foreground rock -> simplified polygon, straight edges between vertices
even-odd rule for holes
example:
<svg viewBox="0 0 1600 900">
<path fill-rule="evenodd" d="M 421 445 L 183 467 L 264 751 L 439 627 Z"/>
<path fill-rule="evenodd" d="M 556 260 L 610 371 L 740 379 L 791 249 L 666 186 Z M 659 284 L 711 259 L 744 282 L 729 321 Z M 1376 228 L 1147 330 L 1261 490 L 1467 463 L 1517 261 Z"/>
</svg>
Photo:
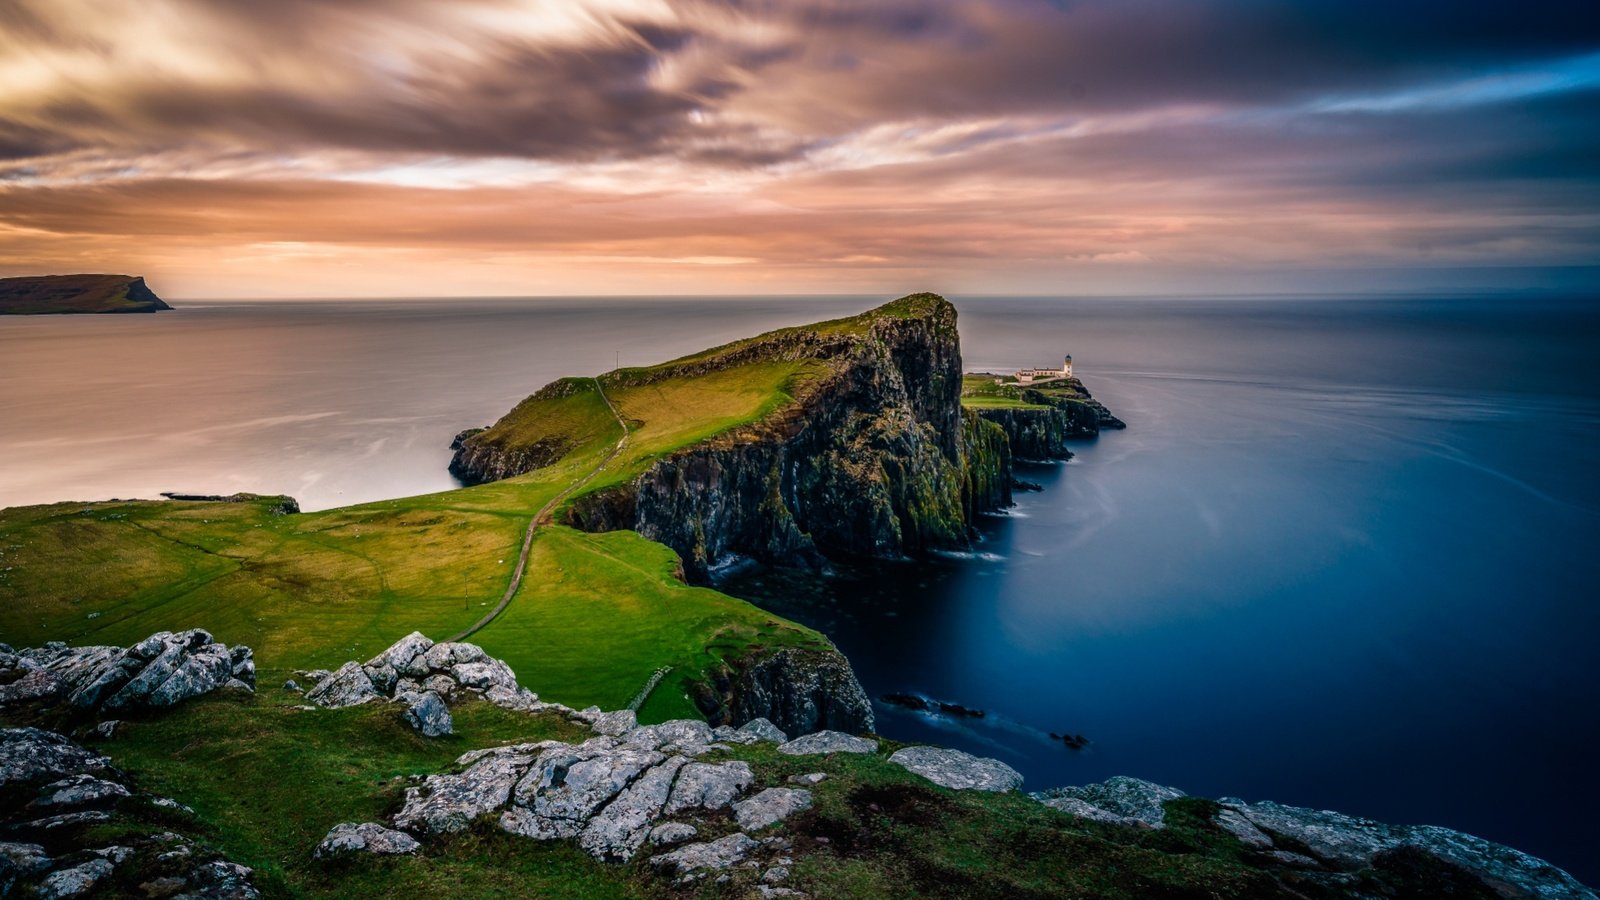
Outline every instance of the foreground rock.
<svg viewBox="0 0 1600 900">
<path fill-rule="evenodd" d="M 416 853 L 420 847 L 416 839 L 406 833 L 387 828 L 377 823 L 344 823 L 333 827 L 313 854 L 318 858 L 364 853 L 379 855 L 402 855 Z"/>
<path fill-rule="evenodd" d="M 1211 819 L 1213 825 L 1239 840 L 1264 866 L 1294 870 L 1296 878 L 1309 880 L 1331 890 L 1363 892 L 1364 874 L 1402 864 L 1406 854 L 1420 854 L 1459 869 L 1475 894 L 1517 898 L 1557 898 L 1561 900 L 1595 900 L 1596 895 L 1563 871 L 1528 854 L 1466 834 L 1435 826 L 1391 825 L 1329 811 L 1320 811 L 1266 802 L 1251 804 L 1225 797 Z M 1181 790 L 1119 775 L 1100 784 L 1052 789 L 1030 795 L 1048 806 L 1086 819 L 1139 828 L 1163 828 L 1166 803 L 1186 796 Z"/>
<path fill-rule="evenodd" d="M 961 790 L 976 790 L 1000 792 L 1019 789 L 1023 781 L 1022 774 L 999 760 L 978 757 L 956 750 L 923 746 L 902 748 L 890 756 L 891 761 L 943 787 Z"/>
<path fill-rule="evenodd" d="M 296 673 L 314 684 L 306 693 L 307 702 L 326 708 L 341 708 L 373 702 L 398 702 L 406 705 L 405 720 L 421 734 L 434 738 L 454 731 L 447 703 L 473 694 L 504 708 L 528 712 L 550 711 L 576 717 L 580 714 L 559 704 L 541 702 L 536 694 L 520 686 L 512 669 L 503 661 L 489 656 L 479 645 L 460 642 L 436 642 L 414 631 L 365 663 L 349 661 L 333 672 L 315 671 Z"/>
<path fill-rule="evenodd" d="M 224 688 L 254 691 L 256 669 L 250 647 L 221 645 L 205 630 L 195 629 L 178 633 L 159 632 L 128 648 L 104 646 L 71 647 L 56 641 L 39 648 L 16 650 L 0 644 L 0 706 L 24 702 L 63 702 L 80 711 L 125 713 L 144 709 L 169 707 Z"/>
<path fill-rule="evenodd" d="M 134 790 L 107 759 L 56 733 L 35 728 L 0 728 L 0 875 L 0 894 L 57 898 L 110 894 L 107 884 L 124 871 L 171 888 L 161 896 L 246 900 L 260 896 L 251 882 L 252 870 L 220 859 L 200 843 L 170 831 L 150 833 L 152 823 L 168 821 L 175 811 L 187 810 L 173 801 Z M 102 826 L 120 835 L 113 844 L 93 837 Z"/>
<path fill-rule="evenodd" d="M 1128 776 L 1116 776 L 1101 783 L 1078 787 L 1062 787 L 1034 793 L 1033 797 L 1046 805 L 1077 816 L 1104 822 L 1159 829 L 1165 827 L 1165 802 L 1186 796 L 1182 791 Z"/>
<path fill-rule="evenodd" d="M 878 752 L 878 741 L 833 731 L 820 731 L 802 736 L 779 746 L 777 751 L 789 755 L 804 755 L 827 754 L 840 752 L 869 754 Z"/>
</svg>

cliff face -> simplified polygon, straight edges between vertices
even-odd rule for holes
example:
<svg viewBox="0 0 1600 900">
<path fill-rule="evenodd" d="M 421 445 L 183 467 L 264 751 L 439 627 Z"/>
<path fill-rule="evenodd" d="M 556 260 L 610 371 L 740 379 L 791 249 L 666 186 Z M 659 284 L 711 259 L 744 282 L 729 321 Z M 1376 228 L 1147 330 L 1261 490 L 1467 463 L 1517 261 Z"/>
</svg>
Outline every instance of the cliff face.
<svg viewBox="0 0 1600 900">
<path fill-rule="evenodd" d="M 568 524 L 588 530 L 632 529 L 679 552 L 690 580 L 707 581 L 718 566 L 745 558 L 773 564 L 815 566 L 828 556 L 900 557 L 966 544 L 972 515 L 1009 502 L 1009 454 L 997 448 L 999 434 L 965 417 L 960 406 L 961 362 L 954 307 L 939 297 L 919 315 L 878 317 L 865 335 L 838 342 L 782 349 L 828 356 L 831 371 L 778 419 L 681 450 L 654 463 L 630 485 L 577 500 L 569 509 Z"/>
<path fill-rule="evenodd" d="M 1077 379 L 1070 379 L 1054 390 L 1022 390 L 1019 396 L 1023 401 L 1043 408 L 980 408 L 976 414 L 1002 428 L 1007 437 L 1014 458 L 1028 460 L 1069 459 L 1072 455 L 1067 444 L 1072 440 L 1095 436 L 1103 428 L 1122 428 L 1126 426 L 1102 404 L 1093 398 Z"/>
<path fill-rule="evenodd" d="M 33 276 L 0 278 L 0 314 L 65 314 L 154 312 L 171 309 L 146 284 L 141 276 L 87 274 L 83 275 Z"/>
<path fill-rule="evenodd" d="M 836 651 L 820 651 L 789 648 L 734 663 L 696 686 L 695 702 L 712 725 L 740 725 L 760 716 L 768 719 L 792 737 L 826 729 L 856 734 L 873 731 L 876 723 L 871 705 L 846 658 Z"/>
</svg>

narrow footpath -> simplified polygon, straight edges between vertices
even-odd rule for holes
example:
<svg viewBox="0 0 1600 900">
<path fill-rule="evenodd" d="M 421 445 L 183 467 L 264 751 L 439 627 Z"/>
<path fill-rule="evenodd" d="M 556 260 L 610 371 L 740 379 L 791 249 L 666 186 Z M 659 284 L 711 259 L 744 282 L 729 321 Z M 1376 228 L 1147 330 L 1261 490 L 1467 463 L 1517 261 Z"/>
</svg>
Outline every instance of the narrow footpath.
<svg viewBox="0 0 1600 900">
<path fill-rule="evenodd" d="M 571 483 L 538 510 L 527 525 L 509 584 L 496 606 L 470 627 L 447 639 L 451 641 L 462 641 L 487 626 L 506 609 L 519 589 L 525 572 L 535 533 L 539 527 L 551 521 L 556 508 L 576 491 L 586 485 L 620 454 L 626 445 L 629 434 L 628 427 L 605 392 L 599 378 L 594 378 L 596 389 L 621 428 L 621 437 L 605 458 L 581 478 Z"/>
</svg>

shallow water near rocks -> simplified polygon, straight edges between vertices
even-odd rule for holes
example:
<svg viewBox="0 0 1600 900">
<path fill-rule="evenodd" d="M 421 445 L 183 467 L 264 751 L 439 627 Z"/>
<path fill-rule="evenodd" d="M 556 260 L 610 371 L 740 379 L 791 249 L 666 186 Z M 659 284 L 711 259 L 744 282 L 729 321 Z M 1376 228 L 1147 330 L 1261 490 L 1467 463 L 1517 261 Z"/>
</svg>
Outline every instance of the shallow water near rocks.
<svg viewBox="0 0 1600 900">
<path fill-rule="evenodd" d="M 1395 822 L 1454 826 L 1545 857 L 1595 884 L 1600 782 L 1589 759 L 1600 733 L 1600 607 L 1592 601 L 1600 563 L 1600 316 L 1585 299 L 1070 300 L 958 297 L 967 368 L 1006 370 L 1071 355 L 1087 386 L 1130 426 L 1080 445 L 1072 463 L 1029 467 L 1020 476 L 1044 485 L 1007 514 L 985 518 L 976 551 L 808 584 L 747 572 L 728 588 L 829 633 L 852 659 L 871 695 L 907 690 L 986 711 L 982 720 L 878 708 L 880 731 L 899 740 L 934 742 L 997 757 L 1024 772 L 1029 790 L 1132 774 L 1201 794 L 1325 807 Z M 488 423 L 551 378 L 661 360 L 777 326 L 849 314 L 886 298 L 656 298 L 187 304 L 158 315 L 0 319 L 0 505 L 137 496 L 167 491 L 291 493 L 309 510 L 450 488 L 448 440 L 461 428 Z M 1081 751 L 1050 740 L 1050 731 L 1089 738 Z"/>
</svg>

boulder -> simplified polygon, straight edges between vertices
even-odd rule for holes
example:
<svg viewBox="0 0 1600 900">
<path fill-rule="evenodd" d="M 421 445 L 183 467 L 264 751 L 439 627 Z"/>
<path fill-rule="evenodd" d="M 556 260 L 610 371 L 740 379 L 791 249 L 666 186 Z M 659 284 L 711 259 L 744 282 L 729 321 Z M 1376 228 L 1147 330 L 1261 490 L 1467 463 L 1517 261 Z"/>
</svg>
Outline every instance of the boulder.
<svg viewBox="0 0 1600 900">
<path fill-rule="evenodd" d="M 313 704 L 326 708 L 342 708 L 383 699 L 361 664 L 351 661 L 321 681 L 306 694 L 306 699 Z"/>
<path fill-rule="evenodd" d="M 444 642 L 435 645 L 428 651 L 425 660 L 428 670 L 437 672 L 447 670 L 458 664 L 479 662 L 489 659 L 488 654 L 480 647 L 471 643 Z"/>
<path fill-rule="evenodd" d="M 364 823 L 344 823 L 334 826 L 315 850 L 314 857 L 322 858 L 360 853 L 382 855 L 416 854 L 421 845 L 413 837 L 403 832 L 387 828 L 379 823 Z"/>
<path fill-rule="evenodd" d="M 789 740 L 787 734 L 766 718 L 758 717 L 737 728 L 738 733 L 751 736 L 758 740 L 781 744 Z"/>
<path fill-rule="evenodd" d="M 695 837 L 699 831 L 693 826 L 685 823 L 669 822 L 653 827 L 649 833 L 648 840 L 652 845 L 665 847 L 678 845 Z"/>
<path fill-rule="evenodd" d="M 502 816 L 501 824 L 507 831 L 538 839 L 569 838 L 578 836 L 588 819 L 650 767 L 664 761 L 666 756 L 656 752 L 617 748 L 608 740 L 595 740 L 575 747 L 565 746 L 544 750 L 516 786 L 511 798 L 516 807 Z"/>
<path fill-rule="evenodd" d="M 674 756 L 646 771 L 589 821 L 580 836 L 579 843 L 584 850 L 599 859 L 622 861 L 630 860 L 645 842 L 664 807 L 674 780 L 680 770 L 688 761 L 684 756 Z"/>
<path fill-rule="evenodd" d="M 735 818 L 741 829 L 748 832 L 762 829 L 777 823 L 797 812 L 810 808 L 812 804 L 812 795 L 808 790 L 788 788 L 768 788 L 753 796 L 735 803 L 732 807 Z"/>
<path fill-rule="evenodd" d="M 455 664 L 448 673 L 464 687 L 486 691 L 495 687 L 502 687 L 513 689 L 518 686 L 514 672 L 506 663 L 497 659 L 486 659 L 482 661 Z"/>
<path fill-rule="evenodd" d="M 747 762 L 735 760 L 721 763 L 704 763 L 696 762 L 685 765 L 679 774 L 663 813 L 669 816 L 688 810 L 714 810 L 727 807 L 754 783 L 754 775 Z"/>
<path fill-rule="evenodd" d="M 406 720 L 415 730 L 427 737 L 435 737 L 451 734 L 453 730 L 453 721 L 447 706 L 437 693 L 430 691 L 418 695 L 414 695 L 405 713 Z"/>
<path fill-rule="evenodd" d="M 782 744 L 777 748 L 779 752 L 790 755 L 804 755 L 825 754 L 838 752 L 855 753 L 875 753 L 879 747 L 876 740 L 858 737 L 835 731 L 820 731 L 794 739 Z"/>
<path fill-rule="evenodd" d="M 624 733 L 621 738 L 626 745 L 640 749 L 660 749 L 664 752 L 683 752 L 696 755 L 707 750 L 714 737 L 712 728 L 701 720 L 674 720 L 654 725 L 636 727 Z"/>
<path fill-rule="evenodd" d="M 187 881 L 192 890 L 176 896 L 175 900 L 253 900 L 261 895 L 251 884 L 250 878 L 254 871 L 249 868 L 232 862 L 218 860 L 200 864 L 190 872 Z"/>
<path fill-rule="evenodd" d="M 512 753 L 484 756 L 460 774 L 429 776 L 421 786 L 407 789 L 403 809 L 395 818 L 395 826 L 417 833 L 464 832 L 477 817 L 505 806 L 514 786 L 534 760 L 532 755 Z"/>
<path fill-rule="evenodd" d="M 677 849 L 651 858 L 649 863 L 652 868 L 665 874 L 683 876 L 703 872 L 724 870 L 741 862 L 752 851 L 760 847 L 759 843 L 743 833 L 734 833 L 714 841 L 688 844 Z"/>
<path fill-rule="evenodd" d="M 1115 776 L 1101 783 L 1075 787 L 1054 788 L 1032 794 L 1034 798 L 1047 805 L 1082 817 L 1121 824 L 1140 825 L 1157 829 L 1165 827 L 1163 803 L 1186 796 L 1181 790 L 1126 776 Z M 1051 802 L 1079 800 L 1082 804 L 1066 802 Z M 1083 805 L 1098 811 L 1093 813 Z"/>
<path fill-rule="evenodd" d="M 811 787 L 821 783 L 829 777 L 826 773 L 818 772 L 790 776 L 787 780 L 788 782 L 806 787 Z"/>
<path fill-rule="evenodd" d="M 1024 779 L 1016 770 L 999 760 L 978 757 L 956 750 L 923 746 L 903 748 L 890 756 L 890 761 L 943 787 L 960 790 L 976 790 L 1001 792 L 1019 789 Z"/>
<path fill-rule="evenodd" d="M 598 734 L 613 736 L 621 735 L 637 727 L 636 713 L 632 710 L 624 709 L 611 712 L 598 714 L 591 722 L 591 726 Z"/>
<path fill-rule="evenodd" d="M 129 790 L 121 784 L 85 774 L 81 774 L 51 783 L 42 789 L 39 797 L 27 805 L 26 810 L 35 813 L 54 813 L 94 806 L 102 806 L 131 795 Z"/>
<path fill-rule="evenodd" d="M 0 729 L 0 787 L 21 783 L 60 779 L 109 769 L 110 761 L 79 746 L 62 735 L 29 727 Z"/>
<path fill-rule="evenodd" d="M 0 689 L 0 704 L 22 700 L 40 700 L 59 696 L 78 709 L 115 711 L 171 706 L 227 686 L 253 691 L 255 682 L 253 655 L 249 648 L 218 644 L 207 631 L 196 629 L 179 633 L 159 632 L 128 648 L 97 646 L 71 648 L 59 642 L 11 654 L 0 654 L 0 669 L 22 672 L 16 680 Z"/>
<path fill-rule="evenodd" d="M 48 875 L 39 885 L 35 896 L 49 900 L 79 897 L 88 894 L 100 882 L 113 873 L 115 865 L 107 859 L 96 858 L 72 867 L 59 870 Z"/>
<path fill-rule="evenodd" d="M 434 642 L 419 632 L 412 632 L 399 640 L 368 662 L 367 666 L 378 667 L 387 666 L 399 674 L 417 677 L 424 677 L 429 673 L 425 656 L 434 646 Z"/>
</svg>

